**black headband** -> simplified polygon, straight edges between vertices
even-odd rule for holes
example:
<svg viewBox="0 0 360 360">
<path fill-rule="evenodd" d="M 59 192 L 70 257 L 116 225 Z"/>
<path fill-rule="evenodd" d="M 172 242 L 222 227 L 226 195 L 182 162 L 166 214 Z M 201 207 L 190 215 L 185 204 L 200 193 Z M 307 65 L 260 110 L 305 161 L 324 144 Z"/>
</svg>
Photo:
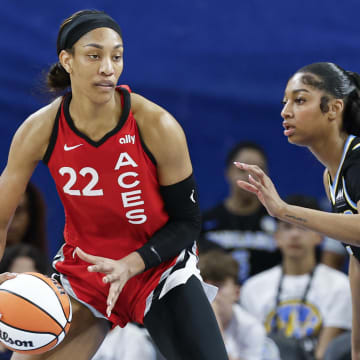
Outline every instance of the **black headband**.
<svg viewBox="0 0 360 360">
<path fill-rule="evenodd" d="M 102 27 L 110 28 L 115 31 L 122 37 L 121 29 L 117 23 L 108 15 L 104 13 L 91 13 L 78 16 L 64 26 L 60 32 L 58 36 L 57 43 L 57 54 L 59 55 L 62 50 L 67 49 L 71 49 L 74 44 L 84 35 L 90 31 Z"/>
</svg>

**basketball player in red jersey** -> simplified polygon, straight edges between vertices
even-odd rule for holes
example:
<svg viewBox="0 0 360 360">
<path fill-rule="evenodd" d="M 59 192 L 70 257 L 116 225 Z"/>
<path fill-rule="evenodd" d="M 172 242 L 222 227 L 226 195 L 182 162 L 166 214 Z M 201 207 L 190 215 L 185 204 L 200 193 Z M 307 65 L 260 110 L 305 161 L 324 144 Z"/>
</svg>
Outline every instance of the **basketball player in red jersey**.
<svg viewBox="0 0 360 360">
<path fill-rule="evenodd" d="M 54 260 L 59 279 L 71 298 L 73 307 L 73 322 L 67 338 L 55 349 L 42 355 L 34 356 L 14 354 L 13 359 L 90 359 L 96 351 L 109 329 L 109 324 L 124 326 L 130 321 L 144 323 L 166 359 L 198 359 L 215 360 L 227 359 L 226 351 L 205 291 L 209 297 L 214 296 L 214 289 L 203 284 L 196 265 L 197 260 L 195 242 L 200 230 L 200 220 L 195 183 L 185 137 L 181 127 L 172 116 L 160 107 L 139 95 L 132 93 L 127 86 L 115 87 L 123 70 L 123 42 L 120 28 L 112 18 L 100 11 L 80 11 L 63 22 L 58 35 L 57 46 L 59 62 L 52 67 L 48 75 L 48 83 L 51 90 L 72 90 L 29 117 L 18 130 L 12 142 L 8 163 L 0 179 L 0 253 L 2 257 L 8 224 L 37 162 L 43 160 L 48 166 L 64 206 L 66 221 L 64 233 L 65 243 Z"/>
</svg>

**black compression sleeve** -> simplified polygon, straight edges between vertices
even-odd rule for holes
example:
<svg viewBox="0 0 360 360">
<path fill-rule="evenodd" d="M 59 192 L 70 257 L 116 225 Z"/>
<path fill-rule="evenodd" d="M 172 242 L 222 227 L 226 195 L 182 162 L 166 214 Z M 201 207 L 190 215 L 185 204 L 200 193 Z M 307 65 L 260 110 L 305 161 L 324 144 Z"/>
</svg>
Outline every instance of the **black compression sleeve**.
<svg viewBox="0 0 360 360">
<path fill-rule="evenodd" d="M 137 251 L 145 262 L 146 270 L 158 265 L 162 262 L 166 261 L 177 255 L 184 249 L 192 245 L 199 235 L 201 227 L 201 217 L 199 208 L 195 181 L 193 175 L 180 182 L 172 185 L 160 187 L 160 191 L 163 198 L 166 210 L 169 216 L 168 222 L 152 236 L 148 242 Z"/>
</svg>

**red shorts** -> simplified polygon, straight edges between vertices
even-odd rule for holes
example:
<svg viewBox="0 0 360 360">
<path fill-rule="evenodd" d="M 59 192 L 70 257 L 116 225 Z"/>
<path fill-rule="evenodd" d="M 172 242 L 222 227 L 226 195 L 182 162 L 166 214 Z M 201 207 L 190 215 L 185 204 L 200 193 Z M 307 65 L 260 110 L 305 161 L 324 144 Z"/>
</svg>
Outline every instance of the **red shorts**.
<svg viewBox="0 0 360 360">
<path fill-rule="evenodd" d="M 102 280 L 104 274 L 100 273 L 94 273 L 87 270 L 89 263 L 83 261 L 77 256 L 73 256 L 75 248 L 69 244 L 65 244 L 55 257 L 53 263 L 55 268 L 60 274 L 60 279 L 63 286 L 70 296 L 75 298 L 89 307 L 96 316 L 100 316 L 108 319 L 115 325 L 119 325 L 123 327 L 129 322 L 136 322 L 142 324 L 146 307 L 146 301 L 149 296 L 158 285 L 163 274 L 176 263 L 176 258 L 163 263 L 158 266 L 136 276 L 130 279 L 125 285 L 109 318 L 106 315 L 106 303 L 109 290 L 109 284 L 105 284 Z"/>
</svg>

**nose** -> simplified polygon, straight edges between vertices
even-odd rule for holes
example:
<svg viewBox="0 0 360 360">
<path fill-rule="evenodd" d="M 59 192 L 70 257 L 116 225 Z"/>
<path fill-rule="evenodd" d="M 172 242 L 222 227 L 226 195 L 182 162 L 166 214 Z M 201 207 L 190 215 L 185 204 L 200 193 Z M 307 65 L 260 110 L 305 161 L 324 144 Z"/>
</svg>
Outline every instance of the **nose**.
<svg viewBox="0 0 360 360">
<path fill-rule="evenodd" d="M 284 120 L 285 119 L 292 117 L 293 114 L 290 106 L 289 102 L 286 102 L 283 107 L 282 111 L 281 112 L 281 116 Z"/>
<path fill-rule="evenodd" d="M 113 64 L 111 59 L 107 57 L 104 57 L 101 62 L 99 71 L 100 71 L 101 74 L 104 75 L 108 76 L 113 75 L 114 71 L 114 69 Z"/>
</svg>

